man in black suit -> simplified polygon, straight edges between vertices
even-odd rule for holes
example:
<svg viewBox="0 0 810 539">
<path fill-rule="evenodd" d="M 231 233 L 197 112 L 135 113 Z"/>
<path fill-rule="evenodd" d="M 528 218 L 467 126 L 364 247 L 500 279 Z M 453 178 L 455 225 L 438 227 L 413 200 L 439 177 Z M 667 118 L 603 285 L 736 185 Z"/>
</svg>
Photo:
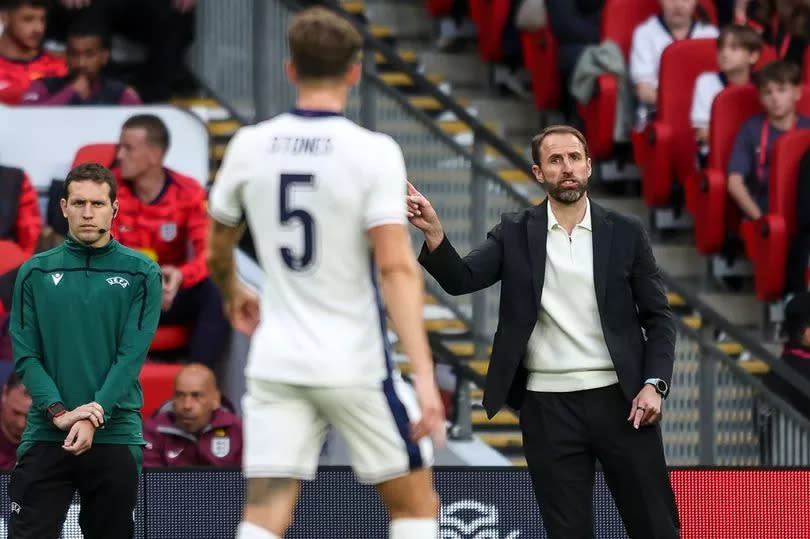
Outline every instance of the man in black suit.
<svg viewBox="0 0 810 539">
<path fill-rule="evenodd" d="M 551 126 L 532 139 L 533 173 L 549 194 L 544 203 L 522 211 L 504 214 L 500 223 L 489 232 L 486 241 L 462 259 L 452 247 L 430 202 L 410 185 L 407 199 L 409 220 L 426 235 L 419 261 L 450 295 L 468 294 L 501 281 L 499 324 L 494 340 L 483 403 L 490 419 L 506 403 L 518 410 L 530 474 L 548 535 L 552 539 L 593 538 L 592 490 L 598 458 L 631 539 L 669 539 L 679 537 L 679 519 L 664 457 L 660 425 L 662 398 L 667 395 L 674 362 L 675 326 L 647 235 L 638 221 L 605 209 L 586 197 L 592 164 L 582 133 L 568 126 Z"/>
</svg>

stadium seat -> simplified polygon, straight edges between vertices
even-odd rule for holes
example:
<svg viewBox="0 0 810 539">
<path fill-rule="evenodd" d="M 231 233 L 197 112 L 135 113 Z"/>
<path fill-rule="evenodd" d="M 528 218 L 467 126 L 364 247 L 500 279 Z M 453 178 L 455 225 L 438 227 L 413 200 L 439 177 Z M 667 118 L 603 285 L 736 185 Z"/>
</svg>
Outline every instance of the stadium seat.
<svg viewBox="0 0 810 539">
<path fill-rule="evenodd" d="M 738 230 L 740 226 L 741 216 L 737 206 L 727 193 L 727 167 L 736 136 L 743 123 L 752 116 L 762 111 L 757 91 L 753 85 L 726 88 L 716 97 L 712 107 L 709 140 L 709 162 L 706 170 L 687 178 L 686 189 L 687 207 L 694 217 L 695 225 L 695 240 L 698 251 L 704 255 L 717 254 L 722 250 L 728 230 Z M 802 114 L 810 115 L 810 88 L 804 87 L 796 109 Z"/>
<path fill-rule="evenodd" d="M 143 390 L 144 402 L 141 412 L 143 418 L 148 418 L 166 401 L 174 397 L 174 382 L 175 378 L 184 365 L 172 364 L 151 363 L 147 362 L 144 365 L 139 376 L 139 381 Z"/>
<path fill-rule="evenodd" d="M 695 171 L 697 147 L 690 119 L 690 113 L 696 80 L 702 72 L 718 70 L 715 39 L 680 40 L 667 47 L 662 54 L 659 76 L 657 117 L 644 131 L 633 131 L 633 147 L 641 173 L 642 194 L 647 207 L 660 207 L 670 204 L 674 178 L 682 181 Z"/>
<path fill-rule="evenodd" d="M 492 63 L 499 62 L 503 57 L 502 34 L 509 15 L 512 0 L 470 0 L 471 17 L 478 28 L 478 36 L 479 54 L 483 61 Z"/>
<path fill-rule="evenodd" d="M 524 64 L 531 76 L 532 92 L 534 97 L 535 105 L 542 110 L 556 108 L 560 101 L 561 84 L 557 58 L 558 49 L 556 40 L 549 26 L 547 26 L 530 32 L 526 31 L 521 32 L 522 47 L 524 58 Z"/>
<path fill-rule="evenodd" d="M 774 145 L 771 156 L 771 171 L 769 185 L 769 208 L 767 214 L 757 221 L 744 221 L 740 228 L 747 254 L 752 262 L 754 273 L 755 291 L 758 298 L 764 301 L 779 300 L 784 293 L 785 281 L 786 261 L 789 244 L 796 232 L 796 203 L 799 163 L 810 147 L 810 130 L 804 129 L 790 132 L 778 139 Z"/>
<path fill-rule="evenodd" d="M 436 18 L 448 16 L 451 14 L 453 4 L 453 0 L 427 0 L 426 7 L 428 12 L 432 17 Z"/>
<path fill-rule="evenodd" d="M 115 159 L 117 145 L 113 143 L 102 143 L 98 144 L 89 144 L 81 147 L 77 152 L 73 161 L 72 168 L 84 163 L 94 162 L 109 167 Z"/>
<path fill-rule="evenodd" d="M 579 111 L 585 126 L 585 133 L 593 157 L 597 159 L 607 159 L 612 156 L 614 147 L 613 132 L 616 114 L 617 83 L 614 76 L 609 73 L 598 76 L 596 92 L 588 104 L 579 104 Z M 611 40 L 619 46 L 628 62 L 633 32 L 639 24 L 660 11 L 659 0 L 608 0 L 603 10 L 602 27 L 602 41 Z M 707 11 L 710 21 L 716 22 L 716 12 L 712 0 L 700 0 L 699 4 Z"/>
</svg>

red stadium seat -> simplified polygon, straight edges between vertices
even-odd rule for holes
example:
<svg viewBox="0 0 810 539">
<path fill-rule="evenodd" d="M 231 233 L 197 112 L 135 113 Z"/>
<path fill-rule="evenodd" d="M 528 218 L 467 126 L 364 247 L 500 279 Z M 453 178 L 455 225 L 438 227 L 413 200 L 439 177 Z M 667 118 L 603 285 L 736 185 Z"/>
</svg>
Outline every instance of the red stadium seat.
<svg viewBox="0 0 810 539">
<path fill-rule="evenodd" d="M 549 26 L 529 32 L 521 32 L 522 47 L 524 56 L 524 63 L 531 76 L 533 94 L 536 106 L 541 110 L 554 108 L 559 105 L 561 88 L 561 84 L 557 58 L 558 46 Z"/>
<path fill-rule="evenodd" d="M 93 162 L 109 167 L 115 159 L 117 144 L 103 143 L 105 144 L 92 144 L 81 147 L 75 155 L 72 168 L 84 163 Z"/>
<path fill-rule="evenodd" d="M 754 271 L 755 291 L 758 298 L 764 301 L 770 301 L 780 299 L 784 293 L 786 262 L 788 247 L 796 232 L 796 203 L 799 164 L 803 156 L 810 148 L 810 130 L 805 129 L 788 133 L 778 139 L 774 145 L 771 156 L 771 170 L 769 182 L 769 211 L 758 221 L 744 221 L 741 226 L 741 235 L 746 247 L 746 252 L 752 261 Z"/>
<path fill-rule="evenodd" d="M 158 327 L 150 347 L 151 351 L 159 352 L 176 350 L 185 347 L 190 337 L 190 331 L 188 327 L 180 325 L 163 325 Z"/>
<path fill-rule="evenodd" d="M 512 0 L 470 0 L 471 17 L 478 27 L 478 36 L 479 54 L 484 62 L 499 62 L 503 57 L 502 34 L 508 18 Z"/>
<path fill-rule="evenodd" d="M 633 136 L 634 153 L 641 157 L 636 161 L 641 169 L 642 195 L 648 207 L 660 207 L 670 203 L 674 178 L 682 180 L 695 172 L 697 147 L 690 119 L 690 114 L 696 79 L 705 71 L 717 71 L 716 39 L 679 40 L 668 46 L 662 54 L 659 76 L 658 101 L 656 119 L 642 132 L 634 131 Z"/>
<path fill-rule="evenodd" d="M 427 0 L 427 4 L 426 7 L 428 12 L 431 16 L 435 18 L 447 16 L 451 14 L 453 4 L 453 0 Z"/>
<path fill-rule="evenodd" d="M 601 159 L 610 158 L 613 152 L 613 130 L 616 114 L 616 82 L 613 75 L 603 74 L 598 79 L 596 92 L 589 103 L 579 105 L 579 111 L 585 125 L 585 135 L 594 158 Z M 602 40 L 610 40 L 619 45 L 627 61 L 629 57 L 633 32 L 639 24 L 660 11 L 659 0 L 608 0 L 603 10 L 602 27 Z M 710 21 L 716 22 L 716 12 L 712 0 L 700 0 L 699 4 L 707 11 Z"/>
<path fill-rule="evenodd" d="M 144 402 L 141 412 L 143 418 L 148 418 L 166 401 L 173 398 L 174 392 L 174 381 L 177 375 L 183 366 L 178 364 L 170 364 L 150 363 L 146 362 L 143 367 L 139 377 L 139 381 L 143 390 Z"/>
</svg>

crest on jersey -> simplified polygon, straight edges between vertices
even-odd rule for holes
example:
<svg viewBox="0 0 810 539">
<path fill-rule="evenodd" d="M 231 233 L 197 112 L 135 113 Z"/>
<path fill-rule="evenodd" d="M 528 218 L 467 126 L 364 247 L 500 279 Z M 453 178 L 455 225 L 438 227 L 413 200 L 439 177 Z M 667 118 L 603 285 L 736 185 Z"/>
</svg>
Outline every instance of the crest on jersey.
<svg viewBox="0 0 810 539">
<path fill-rule="evenodd" d="M 177 227 L 176 223 L 163 223 L 160 227 L 159 233 L 160 237 L 163 241 L 168 242 L 173 241 L 177 236 Z"/>
<path fill-rule="evenodd" d="M 211 450 L 212 454 L 218 458 L 222 458 L 228 455 L 230 451 L 230 438 L 226 436 L 221 437 L 216 437 L 212 438 L 211 445 Z"/>
<path fill-rule="evenodd" d="M 114 276 L 116 277 L 111 277 L 106 279 L 109 285 L 113 286 L 114 285 L 120 285 L 122 288 L 126 288 L 129 284 L 129 283 L 125 278 L 118 276 Z"/>
</svg>

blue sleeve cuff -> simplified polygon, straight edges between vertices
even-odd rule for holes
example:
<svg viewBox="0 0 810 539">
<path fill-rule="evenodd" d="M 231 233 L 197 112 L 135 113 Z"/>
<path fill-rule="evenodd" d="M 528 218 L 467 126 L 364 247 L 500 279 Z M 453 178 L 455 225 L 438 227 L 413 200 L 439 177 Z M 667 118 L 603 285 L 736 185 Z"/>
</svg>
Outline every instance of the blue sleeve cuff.
<svg viewBox="0 0 810 539">
<path fill-rule="evenodd" d="M 650 384 L 655 385 L 658 379 L 659 378 L 649 378 L 645 380 L 644 384 Z"/>
</svg>

